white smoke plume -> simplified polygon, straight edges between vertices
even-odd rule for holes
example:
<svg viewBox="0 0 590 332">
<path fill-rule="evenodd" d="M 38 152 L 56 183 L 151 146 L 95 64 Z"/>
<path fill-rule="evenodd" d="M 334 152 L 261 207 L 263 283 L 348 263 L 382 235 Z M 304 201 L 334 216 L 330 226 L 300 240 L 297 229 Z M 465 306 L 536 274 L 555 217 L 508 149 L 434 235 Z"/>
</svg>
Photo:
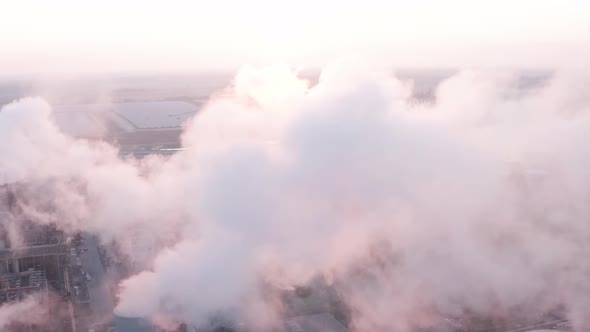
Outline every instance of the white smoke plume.
<svg viewBox="0 0 590 332">
<path fill-rule="evenodd" d="M 411 85 L 394 78 L 381 68 L 361 67 L 344 62 L 327 67 L 313 86 L 285 67 L 249 68 L 239 73 L 228 93 L 213 98 L 182 135 L 185 150 L 168 159 L 125 160 L 118 157 L 116 148 L 106 144 L 73 139 L 61 133 L 51 121 L 51 106 L 39 99 L 23 99 L 4 107 L 0 113 L 0 173 L 5 183 L 20 181 L 29 185 L 20 207 L 28 217 L 42 223 L 54 222 L 67 230 L 84 230 L 98 234 L 105 241 L 117 238 L 145 270 L 121 283 L 117 314 L 150 317 L 163 321 L 201 322 L 218 311 L 230 311 L 262 329 L 281 313 L 274 299 L 263 292 L 263 284 L 282 286 L 304 283 L 319 273 L 338 285 L 352 313 L 351 325 L 359 331 L 394 330 L 407 331 L 431 325 L 440 317 L 459 317 L 468 313 L 499 316 L 512 311 L 542 312 L 563 306 L 578 329 L 590 325 L 586 309 L 590 296 L 587 284 L 590 229 L 590 157 L 587 146 L 590 130 L 590 96 L 587 76 L 559 73 L 535 89 L 519 90 L 519 76 L 509 73 L 461 72 L 438 86 L 435 103 L 415 106 L 411 101 Z M 155 247 L 156 254 L 141 254 Z"/>
<path fill-rule="evenodd" d="M 39 298 L 32 296 L 27 296 L 23 301 L 7 303 L 0 306 L 0 330 L 4 331 L 9 326 L 19 324 L 24 324 L 28 326 L 31 324 L 38 324 L 42 326 L 48 323 L 48 307 L 40 304 Z"/>
</svg>

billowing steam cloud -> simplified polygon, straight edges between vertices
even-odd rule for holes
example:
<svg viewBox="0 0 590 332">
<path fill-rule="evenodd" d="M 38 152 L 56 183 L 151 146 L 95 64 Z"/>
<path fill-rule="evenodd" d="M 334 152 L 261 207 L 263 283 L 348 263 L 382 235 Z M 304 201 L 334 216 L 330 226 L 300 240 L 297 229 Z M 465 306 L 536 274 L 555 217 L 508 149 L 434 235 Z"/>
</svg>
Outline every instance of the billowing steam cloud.
<svg viewBox="0 0 590 332">
<path fill-rule="evenodd" d="M 43 326 L 49 325 L 48 318 L 48 308 L 40 304 L 40 299 L 34 296 L 30 296 L 19 302 L 4 304 L 0 307 L 0 329 L 4 330 L 9 326 L 21 324 L 37 324 Z"/>
<path fill-rule="evenodd" d="M 4 107 L 0 113 L 0 173 L 4 182 L 27 182 L 29 190 L 21 202 L 23 212 L 38 222 L 55 222 L 65 229 L 96 232 L 105 240 L 117 239 L 145 270 L 122 283 L 117 313 L 124 315 L 149 316 L 164 322 L 184 321 L 199 322 L 220 311 L 234 311 L 251 324 L 270 325 L 280 309 L 263 290 L 267 284 L 280 287 L 303 283 L 319 273 L 337 284 L 352 313 L 352 325 L 361 331 L 392 330 L 407 331 L 432 324 L 437 318 L 472 313 L 495 316 L 516 310 L 543 312 L 563 305 L 577 327 L 588 326 L 590 256 L 590 158 L 588 146 L 590 129 L 590 82 L 579 75 L 556 75 L 543 85 L 524 90 L 519 87 L 519 77 L 510 73 L 462 72 L 446 80 L 438 87 L 434 104 L 411 103 L 411 86 L 378 70 L 341 63 L 326 68 L 315 86 L 300 79 L 286 67 L 248 68 L 238 75 L 228 95 L 213 98 L 203 112 L 195 117 L 182 137 L 185 150 L 168 159 L 122 160 L 113 146 L 68 138 L 50 121 L 51 106 L 39 99 L 24 99 Z"/>
</svg>

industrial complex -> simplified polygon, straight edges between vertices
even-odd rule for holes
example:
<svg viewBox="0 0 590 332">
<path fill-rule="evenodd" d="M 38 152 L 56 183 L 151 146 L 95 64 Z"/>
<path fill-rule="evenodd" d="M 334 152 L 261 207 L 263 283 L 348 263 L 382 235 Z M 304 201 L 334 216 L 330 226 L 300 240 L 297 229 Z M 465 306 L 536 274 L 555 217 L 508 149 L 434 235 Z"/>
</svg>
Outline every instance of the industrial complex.
<svg viewBox="0 0 590 332">
<path fill-rule="evenodd" d="M 16 331 L 76 331 L 72 290 L 70 262 L 68 252 L 68 247 L 64 233 L 48 225 L 36 225 L 24 220 L 19 220 L 13 213 L 17 208 L 11 192 L 11 186 L 2 186 L 0 190 L 0 207 L 2 211 L 0 215 L 0 304 L 7 305 L 33 296 L 44 306 L 60 313 L 51 326 L 25 326 L 11 327 Z"/>
<path fill-rule="evenodd" d="M 16 322 L 0 329 L 5 332 L 223 332 L 259 332 L 247 324 L 238 322 L 229 314 L 221 318 L 215 317 L 200 325 L 182 324 L 173 331 L 161 329 L 147 317 L 121 317 L 114 314 L 117 298 L 117 287 L 120 281 L 142 270 L 135 266 L 136 262 L 151 262 L 162 247 L 171 247 L 181 234 L 144 234 L 142 228 L 130 231 L 126 243 L 104 243 L 91 234 L 66 232 L 49 223 L 44 224 L 36 223 L 24 217 L 19 202 L 19 193 L 24 183 L 0 185 L 0 305 L 10 306 L 34 298 L 36 305 L 26 310 L 50 311 L 51 319 L 45 319 L 43 324 L 34 321 Z M 183 149 L 180 140 L 183 126 L 201 109 L 203 99 L 180 100 L 168 97 L 152 101 L 137 100 L 145 97 L 145 90 L 139 99 L 123 98 L 107 104 L 78 104 L 56 106 L 55 119 L 59 127 L 74 136 L 114 142 L 123 158 L 141 158 L 153 155 L 171 155 Z M 349 308 L 336 289 L 338 285 L 318 277 L 307 284 L 289 289 L 271 289 L 282 309 L 282 315 L 273 330 L 261 332 L 336 332 L 355 331 L 351 319 L 353 309 Z M 475 314 L 444 318 L 432 327 L 416 330 L 422 332 L 527 332 L 568 331 L 571 327 L 561 311 L 530 318 L 479 317 Z M 529 193 L 546 185 L 545 173 L 540 170 L 529 170 L 520 165 L 515 165 L 513 174 L 509 177 L 510 183 L 518 189 L 519 197 L 526 204 L 534 205 L 529 200 Z M 419 101 L 430 102 L 433 82 L 426 82 L 420 91 Z M 122 254 L 137 243 L 151 244 L 129 257 Z"/>
</svg>

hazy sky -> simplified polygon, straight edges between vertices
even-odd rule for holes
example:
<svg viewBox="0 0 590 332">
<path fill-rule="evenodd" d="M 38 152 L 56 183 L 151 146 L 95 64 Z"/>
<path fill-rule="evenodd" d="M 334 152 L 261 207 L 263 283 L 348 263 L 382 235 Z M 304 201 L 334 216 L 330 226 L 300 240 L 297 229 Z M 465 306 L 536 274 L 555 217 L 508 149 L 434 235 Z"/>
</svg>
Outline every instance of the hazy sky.
<svg viewBox="0 0 590 332">
<path fill-rule="evenodd" d="M 560 65 L 581 66 L 590 55 L 590 1 L 582 0 L 438 0 L 393 0 L 331 1 L 305 0 L 289 1 L 271 0 L 217 1 L 185 0 L 152 1 L 126 0 L 81 1 L 77 0 L 3 0 L 0 15 L 0 75 L 57 72 L 202 70 L 237 66 L 244 63 L 288 62 L 294 65 L 318 65 L 337 57 L 353 54 L 385 58 L 395 65 L 404 66 L 550 66 Z"/>
</svg>

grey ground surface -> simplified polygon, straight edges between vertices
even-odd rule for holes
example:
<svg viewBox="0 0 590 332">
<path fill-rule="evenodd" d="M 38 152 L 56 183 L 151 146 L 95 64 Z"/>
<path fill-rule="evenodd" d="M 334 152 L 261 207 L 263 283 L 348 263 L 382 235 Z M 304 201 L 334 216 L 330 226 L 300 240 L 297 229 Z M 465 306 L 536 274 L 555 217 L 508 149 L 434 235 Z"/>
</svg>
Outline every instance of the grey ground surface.
<svg viewBox="0 0 590 332">
<path fill-rule="evenodd" d="M 84 241 L 83 247 L 89 248 L 86 252 L 81 254 L 82 264 L 83 269 L 91 275 L 92 280 L 87 282 L 90 295 L 90 307 L 92 314 L 92 319 L 89 320 L 88 324 L 105 322 L 111 319 L 114 307 L 114 303 L 110 289 L 110 279 L 101 262 L 98 250 L 98 240 L 92 236 L 88 236 Z"/>
</svg>

